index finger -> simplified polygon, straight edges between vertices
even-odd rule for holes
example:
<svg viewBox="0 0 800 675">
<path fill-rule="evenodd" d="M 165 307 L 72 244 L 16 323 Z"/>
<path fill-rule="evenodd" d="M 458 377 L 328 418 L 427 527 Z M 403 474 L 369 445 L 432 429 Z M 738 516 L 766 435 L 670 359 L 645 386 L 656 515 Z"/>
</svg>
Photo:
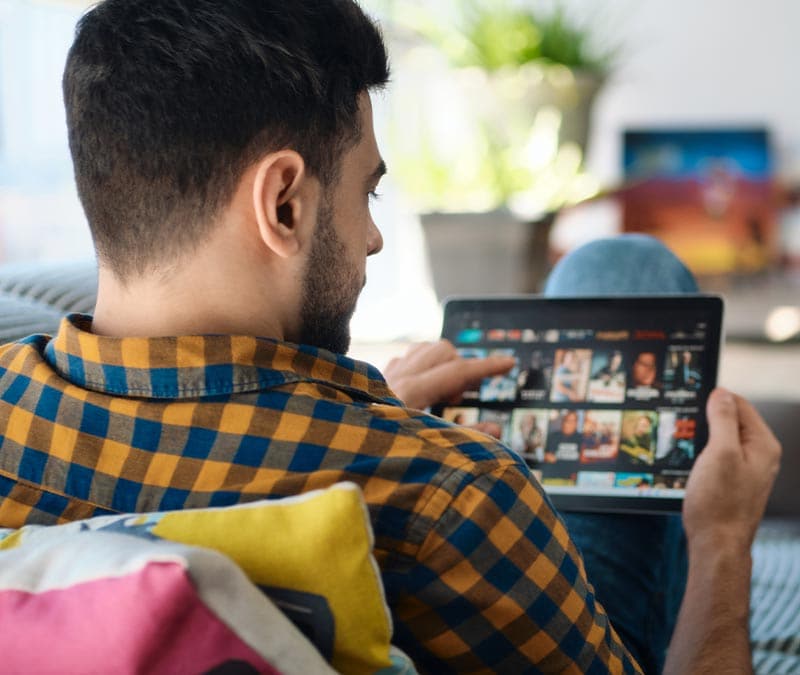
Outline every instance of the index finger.
<svg viewBox="0 0 800 675">
<path fill-rule="evenodd" d="M 516 358 L 512 356 L 495 355 L 482 358 L 478 358 L 462 359 L 459 363 L 459 369 L 466 377 L 470 378 L 468 382 L 475 382 L 487 377 L 504 374 L 511 370 L 516 363 Z"/>
<path fill-rule="evenodd" d="M 404 358 L 407 368 L 411 372 L 422 372 L 433 368 L 439 364 L 458 359 L 459 357 L 455 348 L 451 342 L 445 339 L 434 342 L 421 343 L 411 347 Z"/>
<path fill-rule="evenodd" d="M 469 386 L 487 377 L 507 373 L 516 363 L 514 357 L 502 356 L 493 356 L 479 359 L 461 359 L 444 363 L 420 375 L 418 384 L 420 388 L 424 387 L 433 395 L 437 397 L 431 402 L 449 400 L 464 393 Z"/>
</svg>

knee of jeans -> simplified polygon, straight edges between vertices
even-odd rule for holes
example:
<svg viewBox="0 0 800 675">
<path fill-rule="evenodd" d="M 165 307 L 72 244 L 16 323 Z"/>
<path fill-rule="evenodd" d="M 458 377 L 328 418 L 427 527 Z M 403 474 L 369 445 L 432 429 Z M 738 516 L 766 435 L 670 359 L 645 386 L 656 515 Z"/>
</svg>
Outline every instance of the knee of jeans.
<svg viewBox="0 0 800 675">
<path fill-rule="evenodd" d="M 691 273 L 679 259 L 663 244 L 655 238 L 640 234 L 626 234 L 617 237 L 592 241 L 574 250 L 559 261 L 551 273 L 545 285 L 544 294 L 551 297 L 564 296 L 673 294 L 695 293 L 698 289 L 696 281 Z"/>
</svg>

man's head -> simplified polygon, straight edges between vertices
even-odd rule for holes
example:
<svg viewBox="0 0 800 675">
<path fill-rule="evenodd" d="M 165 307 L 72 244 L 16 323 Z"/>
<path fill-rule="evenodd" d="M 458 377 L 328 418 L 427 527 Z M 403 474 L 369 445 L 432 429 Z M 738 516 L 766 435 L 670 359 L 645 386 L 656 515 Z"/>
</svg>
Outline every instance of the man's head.
<svg viewBox="0 0 800 675">
<path fill-rule="evenodd" d="M 360 145 L 369 145 L 371 167 L 358 181 L 359 198 L 368 199 L 362 187 L 384 171 L 375 143 L 367 92 L 388 80 L 387 55 L 379 32 L 352 0 L 104 0 L 79 22 L 64 74 L 64 97 L 77 186 L 86 212 L 101 265 L 123 283 L 155 274 L 165 277 L 214 235 L 241 191 L 254 205 L 252 220 L 263 230 L 270 219 L 290 229 L 313 210 L 319 226 L 304 248 L 303 323 L 291 337 L 322 339 L 322 346 L 340 349 L 346 336 L 329 336 L 331 319 L 351 314 L 356 298 L 364 280 L 356 258 L 381 248 L 372 220 L 369 241 L 360 252 L 338 225 L 340 219 L 353 216 L 341 193 L 348 161 L 352 171 L 363 171 L 364 156 L 353 158 Z M 292 198 L 305 189 L 302 214 Z M 280 183 L 271 207 L 269 190 Z M 373 191 L 378 179 L 365 187 Z"/>
<path fill-rule="evenodd" d="M 380 251 L 382 240 L 371 219 L 368 200 L 385 170 L 374 137 L 370 102 L 365 95 L 360 104 L 363 130 L 359 144 L 347 152 L 342 162 L 336 190 L 330 190 L 323 196 L 317 216 L 316 232 L 311 242 L 303 276 L 299 331 L 295 338 L 297 342 L 319 346 L 338 353 L 347 353 L 350 337 L 349 325 L 359 295 L 365 283 L 365 256 Z"/>
</svg>

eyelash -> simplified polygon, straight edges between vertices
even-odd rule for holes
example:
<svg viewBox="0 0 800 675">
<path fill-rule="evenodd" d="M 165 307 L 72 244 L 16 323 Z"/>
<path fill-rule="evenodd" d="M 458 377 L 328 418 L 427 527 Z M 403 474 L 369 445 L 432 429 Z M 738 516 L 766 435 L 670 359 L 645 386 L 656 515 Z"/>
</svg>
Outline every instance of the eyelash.
<svg viewBox="0 0 800 675">
<path fill-rule="evenodd" d="M 379 193 L 375 190 L 371 190 L 368 194 L 369 199 L 372 200 L 376 201 L 381 199 L 383 193 Z"/>
</svg>

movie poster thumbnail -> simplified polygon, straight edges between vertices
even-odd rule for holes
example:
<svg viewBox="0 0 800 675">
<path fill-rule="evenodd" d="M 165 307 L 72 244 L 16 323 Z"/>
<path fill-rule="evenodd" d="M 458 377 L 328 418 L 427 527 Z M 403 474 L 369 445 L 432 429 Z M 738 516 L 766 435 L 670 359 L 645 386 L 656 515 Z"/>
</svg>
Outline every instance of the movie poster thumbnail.
<svg viewBox="0 0 800 675">
<path fill-rule="evenodd" d="M 634 353 L 630 368 L 627 395 L 628 399 L 646 402 L 659 398 L 664 385 L 660 379 L 659 361 L 658 357 L 654 351 L 647 350 Z"/>
<path fill-rule="evenodd" d="M 659 412 L 657 441 L 655 458 L 659 465 L 669 468 L 690 468 L 696 456 L 695 442 L 697 423 L 696 416 L 669 410 Z"/>
<path fill-rule="evenodd" d="M 566 487 L 571 487 L 576 485 L 577 481 L 577 473 L 573 472 L 562 475 L 557 475 L 549 474 L 544 472 L 541 479 L 541 484 L 545 486 Z"/>
<path fill-rule="evenodd" d="M 595 350 L 591 362 L 591 371 L 586 400 L 590 402 L 609 403 L 622 403 L 625 399 L 626 376 L 624 358 L 622 352 L 618 350 Z"/>
<path fill-rule="evenodd" d="M 654 478 L 653 474 L 647 473 L 639 473 L 627 472 L 621 473 L 617 472 L 615 478 L 615 487 L 624 487 L 647 488 L 653 487 L 654 482 Z"/>
<path fill-rule="evenodd" d="M 480 385 L 479 396 L 479 401 L 484 402 L 516 401 L 517 396 L 517 380 L 519 373 L 519 366 L 517 363 L 508 373 L 485 378 Z M 515 351 L 512 349 L 493 349 L 488 352 L 488 356 L 515 356 Z"/>
<path fill-rule="evenodd" d="M 580 450 L 582 439 L 582 432 L 584 412 L 575 410 L 554 410 L 549 412 L 549 422 L 547 440 L 545 448 L 545 463 L 570 462 L 577 462 L 580 458 Z"/>
<path fill-rule="evenodd" d="M 547 399 L 553 370 L 553 352 L 537 349 L 532 351 L 530 355 L 521 360 L 519 373 L 517 380 L 519 401 L 543 401 Z"/>
<path fill-rule="evenodd" d="M 503 442 L 507 442 L 509 431 L 509 424 L 511 415 L 510 411 L 486 409 L 481 409 L 480 412 L 478 422 L 483 423 L 487 422 L 497 424 L 500 429 L 500 438 Z"/>
<path fill-rule="evenodd" d="M 459 356 L 465 359 L 476 358 L 485 358 L 488 353 L 486 349 L 469 347 L 463 347 L 456 350 Z M 479 395 L 478 389 L 464 391 L 463 398 L 467 400 L 473 400 L 478 399 Z"/>
<path fill-rule="evenodd" d="M 587 349 L 557 349 L 555 353 L 550 400 L 557 403 L 580 402 L 586 400 L 586 391 L 590 374 L 592 351 Z"/>
<path fill-rule="evenodd" d="M 523 408 L 515 410 L 512 414 L 510 424 L 510 433 L 508 441 L 509 447 L 531 464 L 542 464 L 544 460 L 545 446 L 547 439 L 547 433 L 549 418 L 549 411 Z"/>
<path fill-rule="evenodd" d="M 617 459 L 620 440 L 622 415 L 621 411 L 601 410 L 588 410 L 584 415 L 580 453 L 581 462 L 585 464 L 612 463 Z"/>
<path fill-rule="evenodd" d="M 658 414 L 652 411 L 623 411 L 619 457 L 619 465 L 624 466 L 652 465 L 654 462 L 656 446 Z"/>
<path fill-rule="evenodd" d="M 577 486 L 587 488 L 614 488 L 616 476 L 615 472 L 594 471 L 579 471 L 577 474 Z"/>
<path fill-rule="evenodd" d="M 683 474 L 657 474 L 655 477 L 653 487 L 661 489 L 686 489 L 687 475 Z"/>
<path fill-rule="evenodd" d="M 448 407 L 443 410 L 442 414 L 442 418 L 449 422 L 463 426 L 469 426 L 478 423 L 480 410 L 474 407 Z"/>
<path fill-rule="evenodd" d="M 673 346 L 668 349 L 665 359 L 664 374 L 665 397 L 670 400 L 684 400 L 696 398 L 702 384 L 702 346 L 687 346 L 683 347 Z"/>
</svg>

